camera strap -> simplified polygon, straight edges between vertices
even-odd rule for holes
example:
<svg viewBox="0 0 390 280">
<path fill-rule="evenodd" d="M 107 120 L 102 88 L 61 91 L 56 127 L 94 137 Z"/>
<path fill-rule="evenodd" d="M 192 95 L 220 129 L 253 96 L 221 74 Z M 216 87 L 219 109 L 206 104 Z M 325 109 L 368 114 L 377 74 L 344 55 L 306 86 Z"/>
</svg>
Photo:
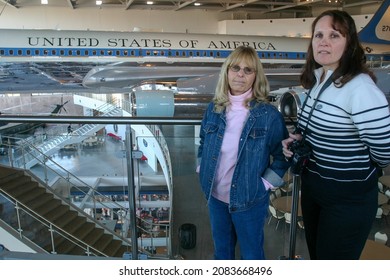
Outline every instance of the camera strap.
<svg viewBox="0 0 390 280">
<path fill-rule="evenodd" d="M 333 81 L 332 79 L 333 73 L 326 81 L 322 87 L 321 88 L 316 98 L 308 115 L 306 123 L 304 130 L 306 132 L 309 122 L 310 119 L 313 113 L 315 107 L 319 99 L 319 98 L 323 91 L 331 85 Z M 308 93 L 302 106 L 301 111 L 298 118 L 298 122 L 297 129 L 300 130 L 299 127 L 299 119 L 300 119 L 304 109 L 310 96 L 310 94 L 312 90 L 312 88 L 311 88 Z M 306 133 L 305 132 L 302 136 L 302 141 L 303 143 L 306 137 Z"/>
</svg>

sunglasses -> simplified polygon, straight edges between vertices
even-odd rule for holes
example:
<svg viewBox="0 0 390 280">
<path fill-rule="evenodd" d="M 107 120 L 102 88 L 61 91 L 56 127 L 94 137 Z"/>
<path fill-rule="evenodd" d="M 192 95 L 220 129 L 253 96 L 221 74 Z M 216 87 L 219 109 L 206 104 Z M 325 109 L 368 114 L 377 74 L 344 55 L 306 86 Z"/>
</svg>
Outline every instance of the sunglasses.
<svg viewBox="0 0 390 280">
<path fill-rule="evenodd" d="M 256 72 L 255 69 L 247 67 L 241 68 L 241 67 L 237 65 L 232 65 L 234 66 L 230 66 L 229 69 L 234 72 L 240 72 L 238 71 L 243 70 L 246 75 L 250 75 Z"/>
</svg>

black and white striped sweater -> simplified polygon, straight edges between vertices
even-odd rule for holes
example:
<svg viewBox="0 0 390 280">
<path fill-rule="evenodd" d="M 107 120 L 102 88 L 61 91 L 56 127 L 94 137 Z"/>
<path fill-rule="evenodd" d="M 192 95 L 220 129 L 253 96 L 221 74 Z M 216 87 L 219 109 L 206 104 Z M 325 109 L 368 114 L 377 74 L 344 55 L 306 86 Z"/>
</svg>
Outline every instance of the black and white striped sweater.
<svg viewBox="0 0 390 280">
<path fill-rule="evenodd" d="M 319 84 L 319 78 L 323 72 L 322 68 L 316 70 L 317 84 L 313 87 L 306 105 L 301 113 L 299 125 L 306 135 L 306 141 L 312 148 L 313 153 L 308 167 L 308 171 L 317 173 L 322 177 L 339 181 L 364 181 L 375 170 L 373 162 L 380 167 L 384 167 L 390 164 L 390 120 L 389 105 L 384 95 L 367 74 L 358 75 L 339 89 L 332 84 L 322 92 L 317 103 L 307 126 L 307 118 L 320 89 L 324 83 Z M 331 75 L 328 70 L 327 76 Z"/>
</svg>

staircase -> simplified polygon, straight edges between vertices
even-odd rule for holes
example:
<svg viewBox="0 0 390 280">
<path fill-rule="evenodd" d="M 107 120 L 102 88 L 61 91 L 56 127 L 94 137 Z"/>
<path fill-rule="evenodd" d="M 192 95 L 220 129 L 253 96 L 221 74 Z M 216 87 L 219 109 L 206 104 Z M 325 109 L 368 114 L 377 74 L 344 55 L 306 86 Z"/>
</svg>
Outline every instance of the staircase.
<svg viewBox="0 0 390 280">
<path fill-rule="evenodd" d="M 91 136 L 96 132 L 100 130 L 106 126 L 102 124 L 85 124 L 75 130 L 70 134 L 59 135 L 48 140 L 44 142 L 31 151 L 25 155 L 25 159 L 19 164 L 14 165 L 25 169 L 29 169 L 44 159 L 45 156 L 49 156 L 53 154 L 58 151 L 59 147 L 63 147 L 70 144 L 79 143 Z M 95 109 L 102 112 L 102 116 L 107 117 L 120 116 L 123 114 L 121 109 L 110 104 L 106 104 L 100 108 Z M 23 145 L 23 141 L 21 144 Z"/>
<path fill-rule="evenodd" d="M 131 245 L 126 239 L 122 239 L 99 224 L 83 212 L 57 197 L 52 192 L 30 176 L 27 172 L 23 170 L 0 166 L 0 194 L 3 195 L 16 203 L 16 207 L 9 207 L 10 203 L 2 203 L 4 199 L 0 201 L 0 219 L 7 221 L 14 228 L 23 233 L 23 238 L 28 238 L 36 244 L 50 253 L 76 255 L 92 255 L 122 258 L 125 252 L 131 251 Z"/>
</svg>

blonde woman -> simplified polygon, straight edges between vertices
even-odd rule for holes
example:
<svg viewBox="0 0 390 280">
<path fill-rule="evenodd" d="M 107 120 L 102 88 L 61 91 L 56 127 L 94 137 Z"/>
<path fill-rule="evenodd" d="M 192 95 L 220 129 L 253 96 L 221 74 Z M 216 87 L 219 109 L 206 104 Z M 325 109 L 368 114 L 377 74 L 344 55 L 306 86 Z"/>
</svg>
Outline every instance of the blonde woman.
<svg viewBox="0 0 390 280">
<path fill-rule="evenodd" d="M 242 46 L 234 50 L 222 65 L 214 99 L 209 105 L 202 122 L 200 133 L 200 146 L 198 152 L 200 183 L 208 203 L 211 226 L 214 245 L 214 259 L 235 259 L 235 248 L 238 241 L 242 259 L 265 259 L 263 247 L 264 238 L 263 231 L 264 223 L 268 214 L 269 188 L 283 186 L 282 178 L 289 166 L 283 154 L 281 142 L 288 134 L 283 118 L 276 108 L 267 102 L 269 86 L 257 53 L 253 48 Z"/>
</svg>

